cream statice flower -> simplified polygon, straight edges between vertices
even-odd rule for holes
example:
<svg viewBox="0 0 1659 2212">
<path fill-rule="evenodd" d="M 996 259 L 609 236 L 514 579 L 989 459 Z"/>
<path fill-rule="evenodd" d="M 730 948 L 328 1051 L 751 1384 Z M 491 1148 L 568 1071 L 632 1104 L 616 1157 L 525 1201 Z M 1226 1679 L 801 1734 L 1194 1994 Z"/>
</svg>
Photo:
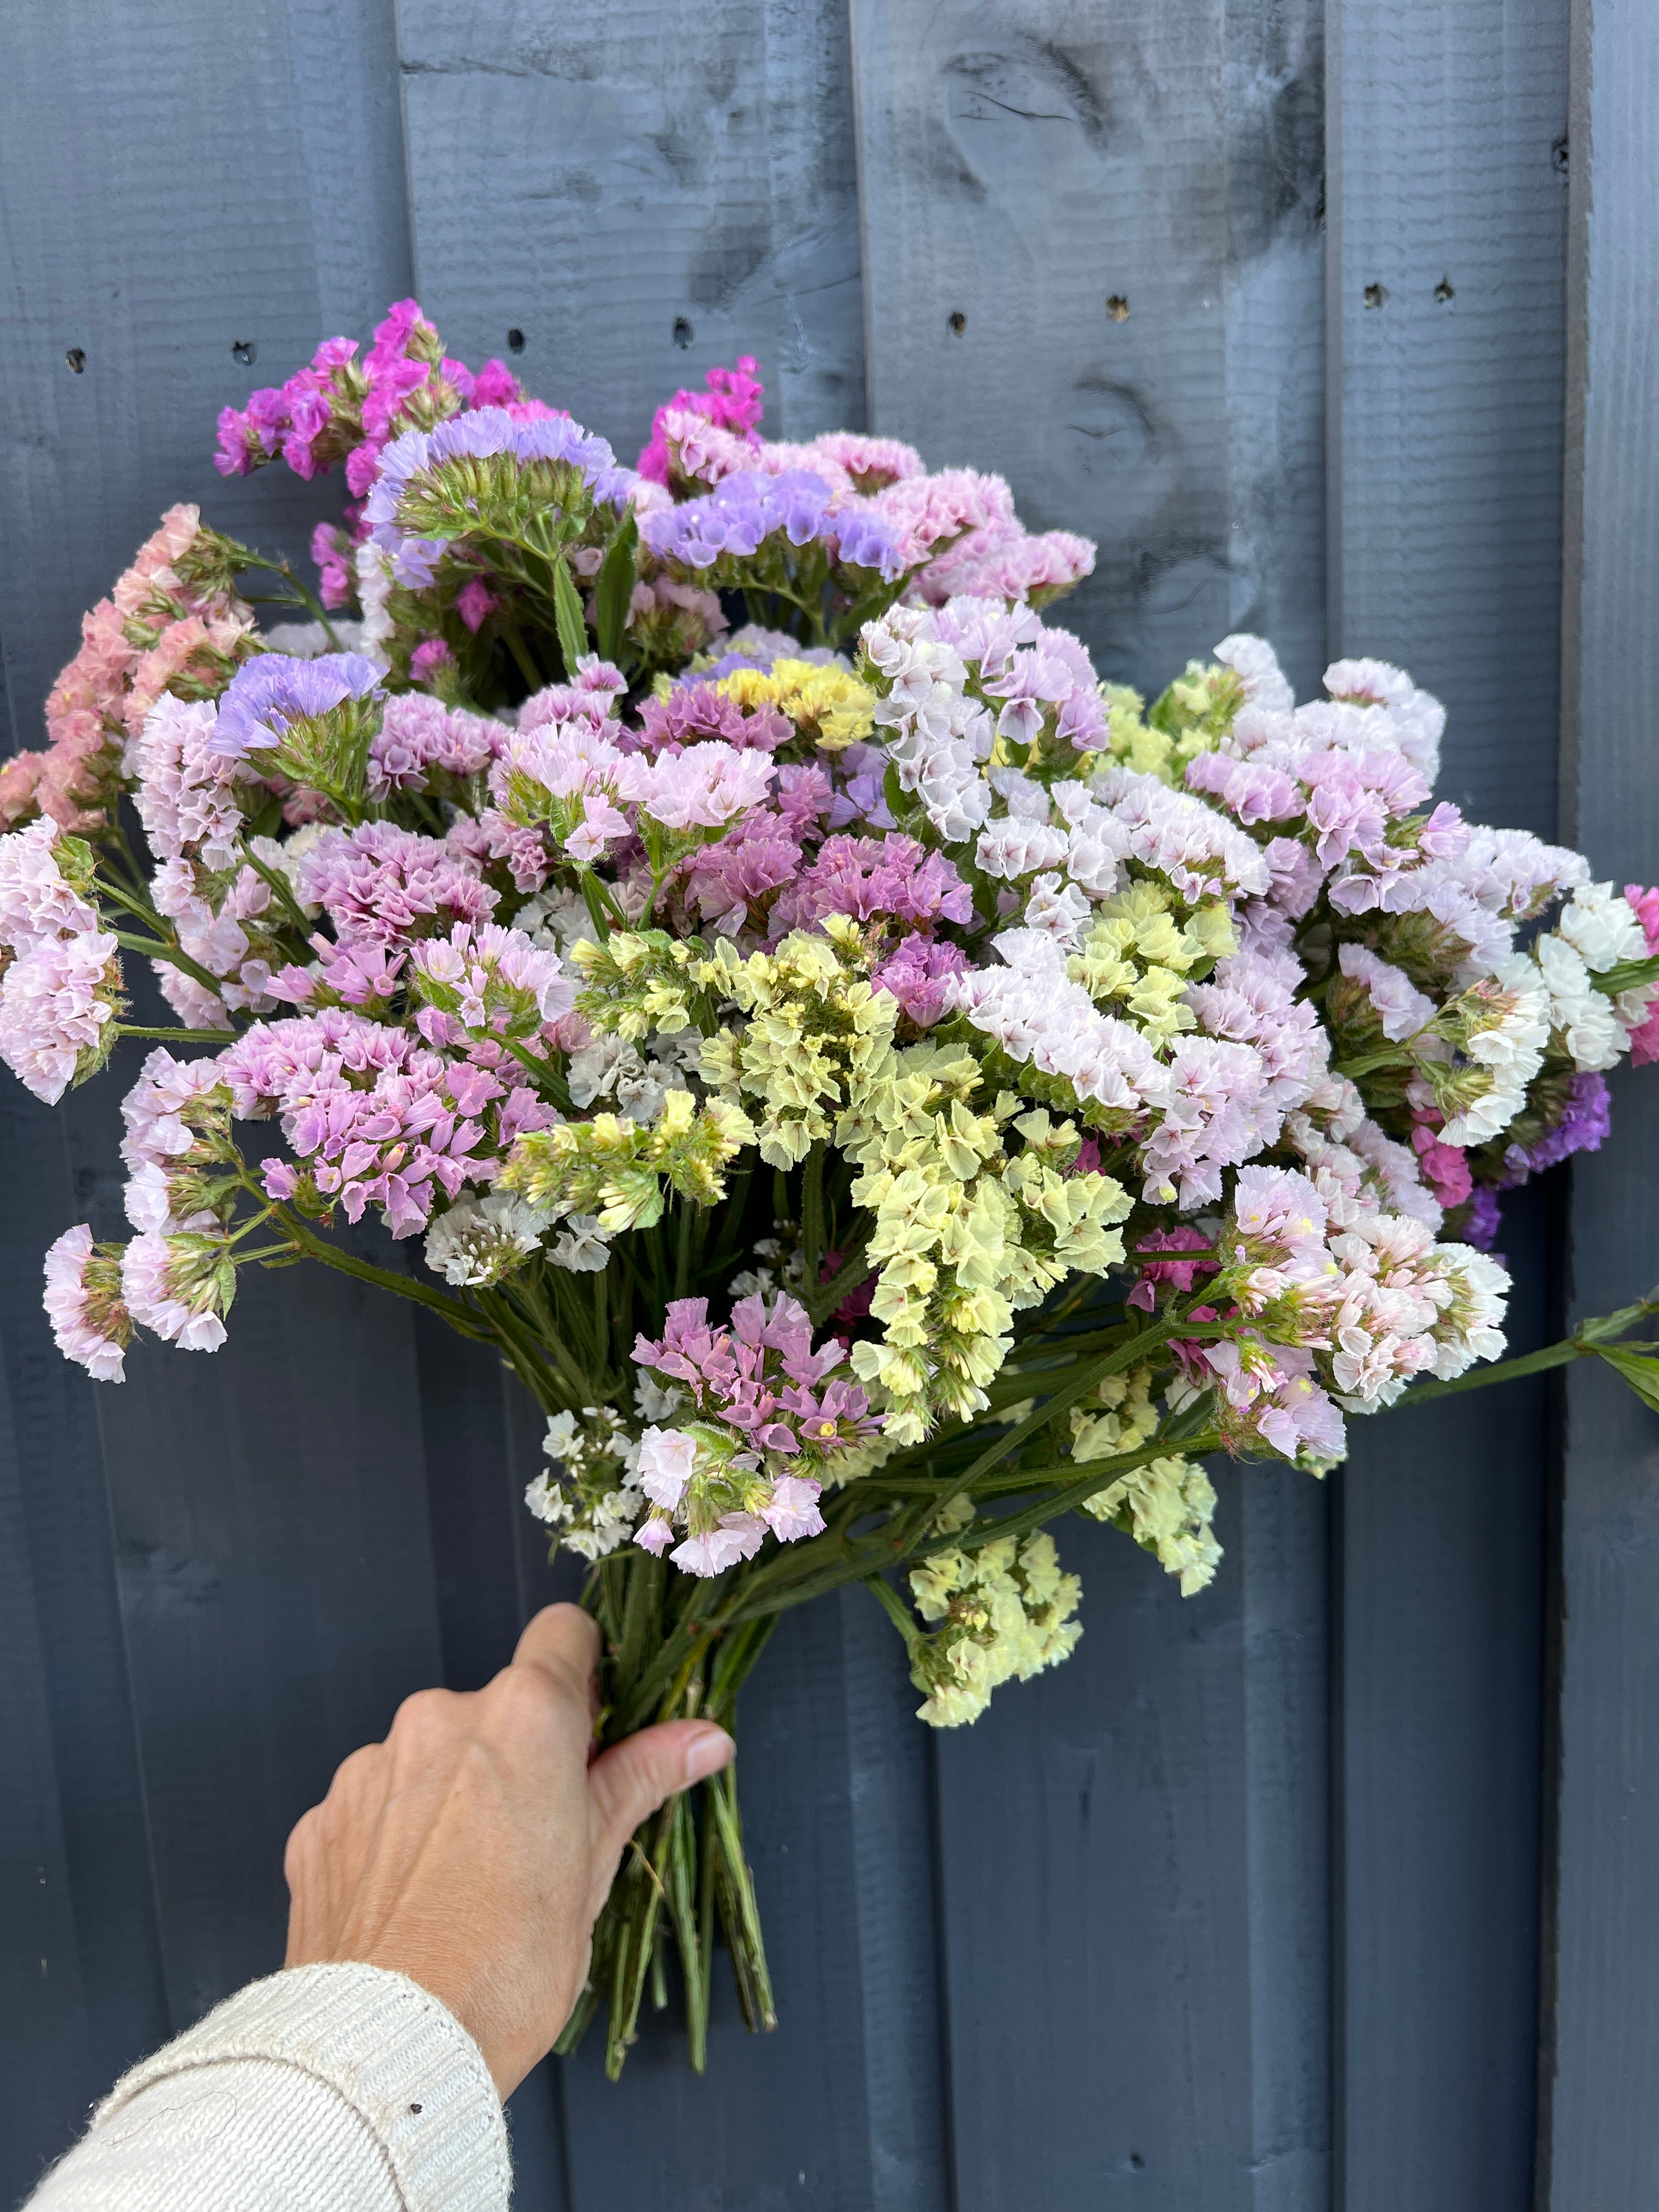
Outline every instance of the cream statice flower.
<svg viewBox="0 0 1659 2212">
<path fill-rule="evenodd" d="M 970 1552 L 952 1547 L 934 1552 L 908 1575 L 916 1613 L 933 1631 L 911 1642 L 912 1680 L 926 1695 L 917 1717 L 936 1728 L 972 1723 L 987 1708 L 994 1688 L 1011 1679 L 1026 1680 L 1068 1656 L 1083 1632 L 1073 1618 L 1082 1591 L 1077 1577 L 1062 1572 L 1052 1538 L 1042 1531 L 1022 1540 L 1002 1537 Z M 966 1528 L 975 1516 L 972 1503 L 963 1499 L 940 1516 L 941 1534 Z"/>
</svg>

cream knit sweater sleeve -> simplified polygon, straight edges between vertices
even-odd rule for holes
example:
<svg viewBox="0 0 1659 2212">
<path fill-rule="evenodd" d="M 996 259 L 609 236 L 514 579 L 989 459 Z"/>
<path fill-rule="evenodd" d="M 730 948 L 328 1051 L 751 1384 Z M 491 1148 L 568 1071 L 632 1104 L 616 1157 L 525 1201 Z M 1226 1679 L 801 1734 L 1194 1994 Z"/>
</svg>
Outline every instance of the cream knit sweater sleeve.
<svg viewBox="0 0 1659 2212">
<path fill-rule="evenodd" d="M 246 1988 L 123 2078 L 95 2112 L 88 2133 L 45 2178 L 25 2212 L 504 2212 L 512 2176 L 501 2106 L 478 2046 L 439 2001 L 404 1976 L 360 1964 L 293 1969 Z"/>
</svg>

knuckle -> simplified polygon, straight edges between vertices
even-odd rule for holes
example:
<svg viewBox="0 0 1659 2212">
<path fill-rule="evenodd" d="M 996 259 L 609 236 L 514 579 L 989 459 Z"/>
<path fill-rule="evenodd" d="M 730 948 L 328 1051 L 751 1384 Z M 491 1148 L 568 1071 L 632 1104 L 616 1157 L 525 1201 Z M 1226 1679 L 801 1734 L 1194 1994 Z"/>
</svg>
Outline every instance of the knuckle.
<svg viewBox="0 0 1659 2212">
<path fill-rule="evenodd" d="M 398 1706 L 392 1725 L 392 1740 L 400 1743 L 429 1744 L 448 1735 L 453 1729 L 460 1701 L 455 1693 L 441 1688 L 427 1688 L 411 1694 Z"/>
</svg>

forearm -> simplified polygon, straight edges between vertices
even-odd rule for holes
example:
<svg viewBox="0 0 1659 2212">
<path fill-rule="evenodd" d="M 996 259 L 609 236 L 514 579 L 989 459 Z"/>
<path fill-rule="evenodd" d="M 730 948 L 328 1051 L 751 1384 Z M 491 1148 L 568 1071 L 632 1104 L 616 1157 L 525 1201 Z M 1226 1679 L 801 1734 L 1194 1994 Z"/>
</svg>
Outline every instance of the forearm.
<svg viewBox="0 0 1659 2212">
<path fill-rule="evenodd" d="M 438 2001 L 404 1977 L 354 1964 L 302 1967 L 248 1987 L 124 2078 L 96 2112 L 88 2135 L 44 2179 L 27 2210 L 33 2212 L 503 2212 L 510 2191 L 510 2168 L 502 2111 L 478 2046 Z"/>
</svg>

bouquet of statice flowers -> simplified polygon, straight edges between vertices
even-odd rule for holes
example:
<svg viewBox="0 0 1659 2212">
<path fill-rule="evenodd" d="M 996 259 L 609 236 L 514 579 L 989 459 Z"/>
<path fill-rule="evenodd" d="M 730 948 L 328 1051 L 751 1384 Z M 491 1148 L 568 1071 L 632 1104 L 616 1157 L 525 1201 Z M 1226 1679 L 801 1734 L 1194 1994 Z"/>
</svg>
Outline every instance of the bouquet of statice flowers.
<svg viewBox="0 0 1659 2212">
<path fill-rule="evenodd" d="M 341 469 L 352 503 L 316 533 L 319 589 L 175 507 L 100 605 L 46 703 L 49 744 L 0 771 L 0 1055 L 47 1103 L 100 1069 L 123 1036 L 155 1043 L 123 1105 L 129 1243 L 70 1227 L 46 1255 L 46 1305 L 64 1352 L 112 1382 L 137 1332 L 203 1353 L 223 1343 L 240 1268 L 312 1260 L 418 1302 L 507 1362 L 546 1417 L 547 1466 L 526 1502 L 587 1574 L 604 1638 L 602 1734 L 698 1712 L 725 1723 L 781 1612 L 850 1582 L 864 1583 L 902 1638 L 927 1723 L 972 1723 L 998 1686 L 1062 1662 L 1077 1641 L 1079 1590 L 1047 1527 L 1071 1511 L 1114 1524 L 1192 1594 L 1217 1571 L 1206 1454 L 1287 1460 L 1316 1477 L 1343 1457 L 1345 1418 L 1454 1387 L 1504 1350 L 1500 1194 L 1607 1133 L 1608 1068 L 1659 1057 L 1659 891 L 1594 883 L 1581 857 L 1433 801 L 1443 708 L 1394 666 L 1348 659 L 1300 707 L 1265 642 L 1230 636 L 1154 702 L 1097 678 L 1084 645 L 1046 612 L 1092 565 L 1086 540 L 1022 528 L 1005 482 L 860 434 L 769 443 L 751 360 L 665 404 L 636 469 L 494 362 L 472 374 L 405 301 L 362 353 L 346 338 L 219 421 L 221 471 Z M 723 1936 L 750 2024 L 769 2024 L 773 2002 L 731 1771 L 641 1830 L 596 1932 L 592 1977 L 564 2045 L 604 2006 L 613 2072 L 678 1953 L 694 2063 L 703 2061 L 714 1944 Z M 1643 1305 L 1496 1373 L 1595 1354 L 1654 1400 Z M 122 956 L 147 963 L 173 1018 L 128 1020 Z M 403 1245 L 374 1258 L 339 1229 L 369 1212 Z M 273 597 L 300 620 L 259 628 Z"/>
</svg>

